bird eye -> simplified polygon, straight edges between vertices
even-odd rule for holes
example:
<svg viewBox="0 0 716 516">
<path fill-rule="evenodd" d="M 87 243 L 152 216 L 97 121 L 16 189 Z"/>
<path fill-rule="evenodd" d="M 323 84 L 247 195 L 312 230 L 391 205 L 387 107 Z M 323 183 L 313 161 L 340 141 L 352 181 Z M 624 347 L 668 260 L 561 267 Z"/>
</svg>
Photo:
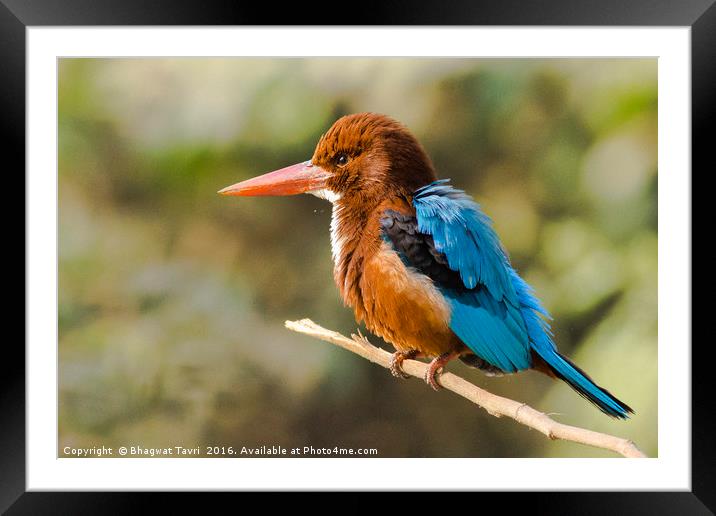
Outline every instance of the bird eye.
<svg viewBox="0 0 716 516">
<path fill-rule="evenodd" d="M 347 155 L 343 153 L 340 153 L 336 158 L 336 164 L 340 167 L 344 166 L 348 163 L 349 159 Z"/>
</svg>

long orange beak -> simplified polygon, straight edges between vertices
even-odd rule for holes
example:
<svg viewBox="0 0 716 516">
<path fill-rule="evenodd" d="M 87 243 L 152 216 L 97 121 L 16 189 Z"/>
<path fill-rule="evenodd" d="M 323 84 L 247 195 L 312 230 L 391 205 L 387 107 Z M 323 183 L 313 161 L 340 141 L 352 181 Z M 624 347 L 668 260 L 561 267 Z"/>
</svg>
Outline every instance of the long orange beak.
<svg viewBox="0 0 716 516">
<path fill-rule="evenodd" d="M 279 196 L 294 195 L 324 188 L 330 173 L 308 161 L 293 165 L 246 180 L 227 187 L 219 191 L 220 195 L 241 196 Z"/>
</svg>

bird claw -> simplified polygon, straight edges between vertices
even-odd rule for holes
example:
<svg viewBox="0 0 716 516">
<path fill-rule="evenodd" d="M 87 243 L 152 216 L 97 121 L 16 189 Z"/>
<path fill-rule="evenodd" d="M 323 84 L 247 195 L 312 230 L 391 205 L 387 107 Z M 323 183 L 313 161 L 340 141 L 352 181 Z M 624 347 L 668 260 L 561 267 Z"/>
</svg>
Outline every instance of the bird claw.
<svg viewBox="0 0 716 516">
<path fill-rule="evenodd" d="M 402 364 L 405 359 L 411 359 L 416 357 L 418 353 L 414 350 L 412 350 L 407 352 L 397 351 L 391 355 L 389 367 L 391 373 L 394 377 L 406 379 L 410 378 L 411 375 L 407 374 L 402 368 Z"/>
<path fill-rule="evenodd" d="M 443 387 L 437 382 L 437 378 L 436 376 L 442 373 L 442 366 L 434 370 L 430 365 L 426 371 L 424 377 L 425 382 L 435 391 L 439 391 Z"/>
<path fill-rule="evenodd" d="M 437 380 L 437 376 L 442 373 L 445 365 L 452 359 L 459 355 L 455 352 L 447 352 L 437 357 L 431 361 L 425 373 L 424 378 L 425 382 L 436 391 L 439 391 L 442 387 Z"/>
</svg>

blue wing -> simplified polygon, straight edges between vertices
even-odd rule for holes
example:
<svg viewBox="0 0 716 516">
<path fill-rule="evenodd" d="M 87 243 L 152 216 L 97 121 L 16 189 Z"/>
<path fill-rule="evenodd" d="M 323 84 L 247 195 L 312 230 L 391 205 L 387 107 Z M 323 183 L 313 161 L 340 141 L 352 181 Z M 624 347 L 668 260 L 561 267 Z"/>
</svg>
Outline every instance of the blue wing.
<svg viewBox="0 0 716 516">
<path fill-rule="evenodd" d="M 531 367 L 531 348 L 540 340 L 540 345 L 554 349 L 547 324 L 538 314 L 548 315 L 512 267 L 488 218 L 468 195 L 441 180 L 417 190 L 413 199 L 419 231 L 432 237 L 436 251 L 444 255 L 450 269 L 460 274 L 464 288 L 441 288 L 452 309 L 450 328 L 465 344 L 480 357 L 506 372 L 513 372 Z"/>
<path fill-rule="evenodd" d="M 412 198 L 416 217 L 387 210 L 381 222 L 383 233 L 409 264 L 433 280 L 451 306 L 450 328 L 476 355 L 505 372 L 513 372 L 530 368 L 533 362 L 532 352 L 536 352 L 557 376 L 606 413 L 616 418 L 627 418 L 631 408 L 594 383 L 591 378 L 556 349 L 548 321 L 550 316 L 533 294 L 531 287 L 513 269 L 488 218 L 468 195 L 448 184 L 448 180 L 440 180 L 417 190 Z"/>
</svg>

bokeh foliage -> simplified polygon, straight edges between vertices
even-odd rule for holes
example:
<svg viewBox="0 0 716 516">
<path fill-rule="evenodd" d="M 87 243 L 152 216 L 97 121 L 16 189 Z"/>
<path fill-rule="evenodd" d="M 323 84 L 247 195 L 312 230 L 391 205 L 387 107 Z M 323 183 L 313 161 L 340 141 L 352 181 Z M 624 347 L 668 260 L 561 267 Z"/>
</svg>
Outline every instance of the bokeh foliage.
<svg viewBox="0 0 716 516">
<path fill-rule="evenodd" d="M 351 312 L 342 305 L 332 281 L 328 231 L 330 205 L 313 197 L 242 199 L 218 197 L 215 191 L 236 181 L 309 158 L 318 137 L 341 114 L 363 111 L 385 112 L 407 124 L 425 145 L 440 174 L 474 195 L 492 218 L 516 267 L 536 289 L 553 316 L 557 344 L 598 381 L 637 410 L 631 422 L 612 422 L 564 385 L 532 372 L 492 379 L 456 363 L 450 368 L 492 391 L 530 403 L 565 422 L 633 438 L 649 455 L 657 455 L 657 68 L 656 59 L 508 60 L 486 59 L 363 59 L 62 59 L 59 66 L 59 446 L 252 445 L 378 447 L 381 456 L 467 456 L 476 457 L 609 456 L 601 451 L 549 440 L 510 421 L 498 420 L 449 393 L 434 393 L 416 380 L 402 382 L 354 355 L 284 329 L 283 320 L 307 317 L 346 334 L 356 330 Z"/>
</svg>

